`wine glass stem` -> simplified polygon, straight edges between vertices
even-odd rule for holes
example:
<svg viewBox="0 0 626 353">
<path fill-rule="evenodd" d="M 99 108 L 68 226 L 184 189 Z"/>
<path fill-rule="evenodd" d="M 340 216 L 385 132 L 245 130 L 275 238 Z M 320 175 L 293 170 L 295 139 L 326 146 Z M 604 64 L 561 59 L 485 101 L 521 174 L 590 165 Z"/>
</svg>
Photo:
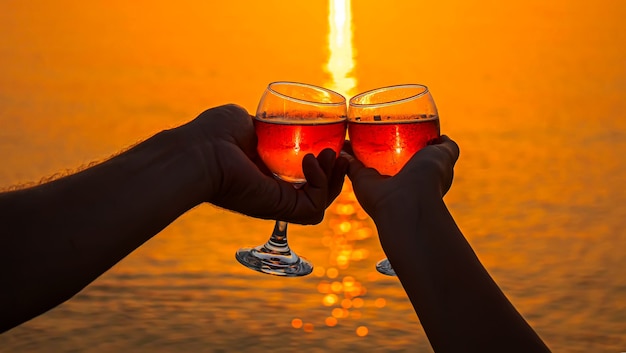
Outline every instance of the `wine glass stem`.
<svg viewBox="0 0 626 353">
<path fill-rule="evenodd" d="M 280 254 L 286 254 L 290 253 L 290 250 L 287 239 L 287 229 L 288 223 L 283 221 L 276 221 L 274 229 L 270 238 L 264 247 L 271 251 Z"/>
</svg>

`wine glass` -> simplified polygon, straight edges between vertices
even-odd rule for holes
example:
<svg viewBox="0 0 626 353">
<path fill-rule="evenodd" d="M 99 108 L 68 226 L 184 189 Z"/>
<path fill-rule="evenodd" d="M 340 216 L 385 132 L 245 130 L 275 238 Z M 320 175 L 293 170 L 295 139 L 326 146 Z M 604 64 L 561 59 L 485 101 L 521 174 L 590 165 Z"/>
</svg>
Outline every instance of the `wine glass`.
<svg viewBox="0 0 626 353">
<path fill-rule="evenodd" d="M 258 138 L 257 151 L 263 161 L 276 178 L 292 183 L 295 188 L 301 188 L 306 181 L 302 168 L 302 160 L 306 154 L 311 153 L 317 156 L 323 149 L 330 148 L 338 155 L 342 148 L 346 135 L 346 101 L 343 96 L 333 91 L 312 85 L 294 82 L 272 82 L 266 89 L 259 103 L 254 121 L 255 129 Z M 256 247 L 239 249 L 236 253 L 237 260 L 246 267 L 264 273 L 288 277 L 303 276 L 312 272 L 313 267 L 311 263 L 291 250 L 287 241 L 287 222 L 278 219 L 269 240 L 264 244 Z"/>
<path fill-rule="evenodd" d="M 434 101 L 427 87 L 419 84 L 404 84 L 379 88 L 359 94 L 350 99 L 348 111 L 348 133 L 355 157 L 368 167 L 376 169 L 380 174 L 390 176 L 396 175 L 415 153 L 440 136 L 440 126 L 438 114 Z M 377 263 L 376 267 L 379 272 L 387 275 L 394 276 L 395 272 L 386 258 Z"/>
</svg>

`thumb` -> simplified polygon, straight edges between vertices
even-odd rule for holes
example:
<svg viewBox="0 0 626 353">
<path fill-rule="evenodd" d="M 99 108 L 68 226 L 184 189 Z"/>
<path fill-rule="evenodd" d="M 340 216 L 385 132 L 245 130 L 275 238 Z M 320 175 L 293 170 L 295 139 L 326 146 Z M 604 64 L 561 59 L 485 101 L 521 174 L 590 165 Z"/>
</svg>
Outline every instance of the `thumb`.
<svg viewBox="0 0 626 353">
<path fill-rule="evenodd" d="M 384 177 L 373 168 L 370 168 L 363 165 L 363 163 L 358 160 L 352 155 L 345 151 L 341 151 L 340 156 L 345 158 L 348 162 L 348 167 L 347 174 L 349 178 L 357 188 L 360 183 L 361 183 L 367 180 L 374 179 L 381 179 Z"/>
<path fill-rule="evenodd" d="M 227 128 L 230 135 L 233 139 L 235 144 L 239 146 L 249 157 L 256 156 L 256 149 L 257 139 L 254 127 L 254 117 L 248 114 L 246 110 L 240 106 L 234 104 L 230 104 L 219 107 L 221 110 L 221 114 L 226 115 L 226 119 L 221 122 L 225 128 Z"/>
</svg>

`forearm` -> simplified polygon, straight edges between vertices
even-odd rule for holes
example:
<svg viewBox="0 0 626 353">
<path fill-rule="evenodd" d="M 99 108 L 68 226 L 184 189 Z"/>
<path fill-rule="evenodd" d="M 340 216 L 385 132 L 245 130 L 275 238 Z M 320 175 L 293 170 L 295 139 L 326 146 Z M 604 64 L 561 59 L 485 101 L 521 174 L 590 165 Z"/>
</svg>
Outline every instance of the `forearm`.
<svg viewBox="0 0 626 353">
<path fill-rule="evenodd" d="M 419 203 L 409 202 L 397 212 L 384 214 L 376 222 L 384 249 L 412 303 L 435 351 L 440 352 L 457 351 L 515 351 L 532 352 L 549 350 L 505 296 L 484 268 L 457 226 L 440 197 L 423 197 Z"/>
<path fill-rule="evenodd" d="M 0 296 L 0 332 L 29 319 L 65 301 L 185 212 L 206 199 L 206 174 L 198 164 L 201 159 L 199 151 L 183 148 L 175 132 L 168 131 L 159 134 L 102 164 L 73 175 L 29 189 L 0 194 L 0 280 L 3 286 Z"/>
</svg>

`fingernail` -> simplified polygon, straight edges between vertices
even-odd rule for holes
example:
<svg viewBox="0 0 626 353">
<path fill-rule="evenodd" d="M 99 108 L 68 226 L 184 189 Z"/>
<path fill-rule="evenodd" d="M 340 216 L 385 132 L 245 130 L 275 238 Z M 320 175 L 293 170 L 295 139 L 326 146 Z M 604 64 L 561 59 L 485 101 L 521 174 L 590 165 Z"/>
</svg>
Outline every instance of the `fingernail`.
<svg viewBox="0 0 626 353">
<path fill-rule="evenodd" d="M 342 151 L 340 152 L 340 156 L 345 158 L 349 161 L 355 160 L 354 159 L 354 157 L 347 153 L 348 152 Z"/>
</svg>

